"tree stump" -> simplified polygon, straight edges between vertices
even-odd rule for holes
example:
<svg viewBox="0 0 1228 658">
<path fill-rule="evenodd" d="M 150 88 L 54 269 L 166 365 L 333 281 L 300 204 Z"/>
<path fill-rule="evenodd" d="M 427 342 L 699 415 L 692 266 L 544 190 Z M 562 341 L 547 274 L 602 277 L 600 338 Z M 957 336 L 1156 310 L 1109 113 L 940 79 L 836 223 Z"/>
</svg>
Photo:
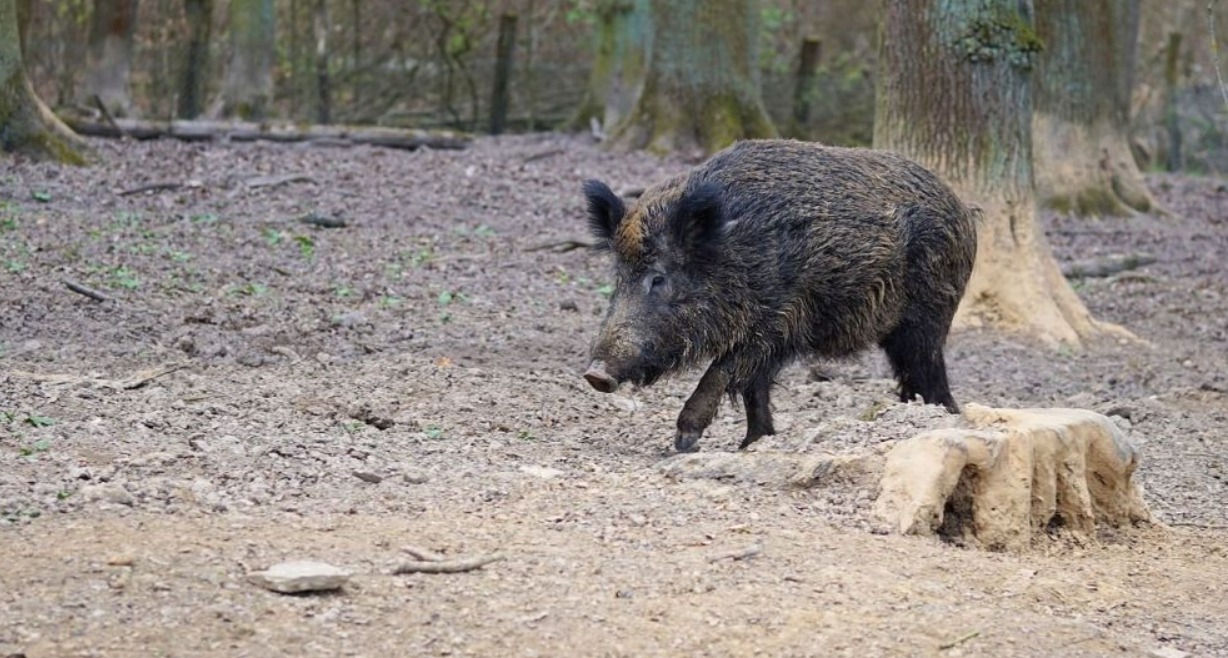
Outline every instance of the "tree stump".
<svg viewBox="0 0 1228 658">
<path fill-rule="evenodd" d="M 902 534 L 941 535 L 993 550 L 1016 550 L 1027 547 L 1034 537 L 1056 527 L 1084 535 L 1092 535 L 1098 523 L 1115 527 L 1151 519 L 1133 475 L 1139 458 L 1132 444 L 1109 418 L 1090 411 L 1071 409 L 994 409 L 969 403 L 963 413 L 974 429 L 946 429 L 927 432 L 899 443 L 888 453 L 875 513 Z"/>
</svg>

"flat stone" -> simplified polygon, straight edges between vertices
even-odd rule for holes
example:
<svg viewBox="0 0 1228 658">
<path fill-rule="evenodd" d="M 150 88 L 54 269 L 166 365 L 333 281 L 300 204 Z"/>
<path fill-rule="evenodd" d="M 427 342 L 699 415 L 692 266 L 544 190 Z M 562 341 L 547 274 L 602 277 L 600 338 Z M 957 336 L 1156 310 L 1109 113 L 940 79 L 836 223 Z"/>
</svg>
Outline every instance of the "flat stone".
<svg viewBox="0 0 1228 658">
<path fill-rule="evenodd" d="M 286 594 L 338 590 L 351 578 L 349 573 L 326 563 L 311 561 L 290 561 L 277 564 L 262 572 L 255 572 L 248 575 L 248 582 L 275 592 Z"/>
<path fill-rule="evenodd" d="M 1149 654 L 1155 658 L 1186 658 L 1191 655 L 1174 647 L 1162 647 L 1152 650 Z"/>
</svg>

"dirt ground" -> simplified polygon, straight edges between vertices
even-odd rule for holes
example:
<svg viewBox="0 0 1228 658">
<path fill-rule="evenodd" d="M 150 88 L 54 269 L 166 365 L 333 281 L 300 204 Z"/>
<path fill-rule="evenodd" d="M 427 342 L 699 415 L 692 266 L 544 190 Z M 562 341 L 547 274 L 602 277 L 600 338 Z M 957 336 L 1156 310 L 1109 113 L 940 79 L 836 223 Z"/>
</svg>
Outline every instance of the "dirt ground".
<svg viewBox="0 0 1228 658">
<path fill-rule="evenodd" d="M 587 346 L 608 301 L 609 264 L 589 251 L 531 250 L 538 245 L 584 236 L 579 182 L 601 176 L 616 190 L 638 187 L 689 166 L 683 161 L 603 153 L 581 138 L 539 135 L 482 140 L 463 152 L 97 142 L 98 165 L 79 169 L 4 159 L 0 168 L 0 656 L 997 656 L 1228 656 L 1228 239 L 1228 183 L 1187 177 L 1152 177 L 1155 192 L 1180 218 L 1088 219 L 1045 217 L 1050 241 L 1061 261 L 1118 253 L 1150 253 L 1158 262 L 1123 275 L 1075 282 L 1096 317 L 1127 326 L 1150 345 L 1109 341 L 1059 352 L 987 329 L 954 332 L 949 357 L 956 399 L 998 406 L 1078 406 L 1110 414 L 1142 449 L 1141 481 L 1158 525 L 1042 540 L 1024 554 L 987 553 L 934 540 L 880 534 L 870 517 L 873 489 L 837 478 L 791 489 L 746 478 L 680 477 L 669 471 L 673 420 L 697 374 L 604 397 L 581 380 Z M 757 446 L 760 453 L 835 453 L 874 450 L 950 420 L 930 407 L 894 403 L 888 368 L 879 354 L 848 361 L 800 364 L 787 371 L 775 397 L 779 434 Z M 356 574 L 340 593 L 285 597 L 247 583 L 246 574 L 285 559 L 321 559 Z M 410 544 L 462 557 L 500 551 L 506 558 L 477 571 L 452 575 L 388 575 Z M 740 411 L 725 406 L 700 448 L 705 452 L 732 451 L 743 432 Z M 66 289 L 68 279 L 113 298 L 100 303 Z M 346 219 L 345 228 L 320 228 L 300 221 L 305 216 Z M 182 187 L 124 195 L 123 191 L 161 181 Z M 753 546 L 762 551 L 743 560 L 711 558 Z"/>
</svg>

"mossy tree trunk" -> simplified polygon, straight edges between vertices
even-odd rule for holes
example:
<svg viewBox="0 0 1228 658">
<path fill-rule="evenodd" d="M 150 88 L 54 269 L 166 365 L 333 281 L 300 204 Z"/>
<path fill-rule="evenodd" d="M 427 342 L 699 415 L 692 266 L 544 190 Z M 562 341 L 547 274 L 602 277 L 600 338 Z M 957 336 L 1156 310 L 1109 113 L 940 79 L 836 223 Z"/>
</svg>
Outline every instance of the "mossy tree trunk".
<svg viewBox="0 0 1228 658">
<path fill-rule="evenodd" d="M 1030 333 L 1050 343 L 1076 344 L 1108 327 L 1093 320 L 1058 268 L 1037 219 L 1031 140 L 1032 104 L 1031 73 L 1040 45 L 1032 27 L 1031 0 L 883 0 L 874 146 L 894 149 L 941 174 L 966 203 L 981 207 L 977 262 L 957 319 L 961 324 L 989 324 Z"/>
<path fill-rule="evenodd" d="M 596 14 L 594 62 L 584 100 L 571 122 L 574 129 L 583 130 L 588 128 L 591 120 L 596 118 L 605 130 L 611 130 L 632 108 L 642 88 L 651 51 L 651 6 L 649 0 L 600 0 L 595 7 Z"/>
<path fill-rule="evenodd" d="M 213 0 L 184 0 L 184 7 L 189 30 L 188 39 L 180 81 L 177 114 L 179 118 L 188 119 L 196 118 L 203 112 L 206 95 L 207 65 L 212 32 Z"/>
<path fill-rule="evenodd" d="M 17 0 L 0 0 L 0 151 L 7 153 L 21 153 L 40 158 L 47 158 L 74 164 L 84 164 L 83 142 L 50 112 L 36 95 L 26 73 L 20 44 Z"/>
<path fill-rule="evenodd" d="M 1156 209 L 1156 204 L 1146 186 L 1129 147 L 1129 125 L 1139 23 L 1139 0 L 1036 0 L 1036 31 L 1045 48 L 1038 54 L 1034 81 L 1035 87 L 1034 143 L 1038 193 L 1042 205 L 1082 215 L 1124 215 Z"/>
<path fill-rule="evenodd" d="M 740 139 L 776 136 L 776 131 L 762 105 L 758 77 L 759 6 L 754 0 L 651 0 L 651 51 L 644 81 L 634 105 L 613 130 L 610 142 L 617 148 L 646 149 L 656 152 L 687 151 L 714 152 Z"/>
<path fill-rule="evenodd" d="M 125 117 L 131 114 L 130 74 L 133 56 L 133 43 L 137 14 L 137 0 L 94 0 L 85 74 L 78 96 L 79 102 L 92 105 L 95 97 L 99 98 L 106 109 L 114 116 Z"/>
<path fill-rule="evenodd" d="M 229 4 L 229 40 L 230 50 L 217 115 L 259 121 L 267 115 L 273 92 L 272 70 L 275 52 L 275 16 L 273 0 L 232 0 Z"/>
</svg>

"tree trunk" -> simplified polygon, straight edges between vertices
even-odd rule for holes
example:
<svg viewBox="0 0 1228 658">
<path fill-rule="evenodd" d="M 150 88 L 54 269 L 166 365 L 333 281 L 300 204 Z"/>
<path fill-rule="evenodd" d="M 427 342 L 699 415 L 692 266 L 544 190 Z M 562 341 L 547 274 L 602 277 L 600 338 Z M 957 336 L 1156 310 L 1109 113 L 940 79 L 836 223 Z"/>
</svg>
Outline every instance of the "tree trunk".
<svg viewBox="0 0 1228 658">
<path fill-rule="evenodd" d="M 654 152 L 691 151 L 713 152 L 739 139 L 776 136 L 776 132 L 761 103 L 758 75 L 758 47 L 759 38 L 758 3 L 753 0 L 651 0 L 652 42 L 646 76 L 635 104 L 614 129 L 611 141 L 614 146 L 633 149 L 646 148 Z"/>
<path fill-rule="evenodd" d="M 185 0 L 184 5 L 189 32 L 188 40 L 180 82 L 177 116 L 184 119 L 196 118 L 203 112 L 207 89 L 206 85 L 208 55 L 212 32 L 212 22 L 213 0 Z"/>
<path fill-rule="evenodd" d="M 27 39 L 30 24 L 33 17 L 33 9 L 32 4 L 33 0 L 17 0 L 16 4 L 20 47 L 23 53 L 28 52 Z"/>
<path fill-rule="evenodd" d="M 967 204 L 979 206 L 984 216 L 979 226 L 977 262 L 956 321 L 977 326 L 983 322 L 1034 334 L 1048 343 L 1076 344 L 1108 327 L 1094 321 L 1059 270 L 1037 220 L 1031 144 L 1032 100 L 1031 71 L 1041 45 L 1032 28 L 1031 0 L 882 0 L 883 20 L 880 41 L 875 147 L 894 149 L 941 174 Z"/>
<path fill-rule="evenodd" d="M 1037 59 L 1035 75 L 1035 112 L 1033 123 L 1037 186 L 1041 203 L 1054 209 L 1084 215 L 1127 215 L 1137 211 L 1148 212 L 1156 207 L 1129 148 L 1129 124 L 1139 20 L 1139 0 L 1036 0 L 1036 31 L 1044 46 Z"/>
<path fill-rule="evenodd" d="M 274 58 L 275 34 L 274 0 L 233 0 L 229 3 L 230 39 L 230 50 L 227 69 L 223 84 L 220 108 L 215 114 L 225 117 L 236 117 L 253 120 L 261 120 L 266 116 L 273 91 L 272 69 Z"/>
<path fill-rule="evenodd" d="M 78 96 L 80 102 L 92 104 L 94 97 L 98 97 L 109 112 L 115 116 L 127 116 L 131 114 L 130 77 L 133 53 L 133 40 L 136 22 L 137 0 L 94 0 L 84 80 Z"/>
<path fill-rule="evenodd" d="M 805 37 L 802 42 L 796 74 L 793 103 L 792 125 L 790 132 L 800 139 L 806 134 L 810 118 L 810 109 L 816 73 L 821 51 L 821 41 L 815 37 Z"/>
<path fill-rule="evenodd" d="M 602 0 L 596 6 L 597 17 L 595 57 L 585 98 L 570 123 L 574 129 L 587 130 L 592 119 L 597 119 L 605 130 L 612 130 L 633 107 L 642 87 L 651 51 L 651 9 L 649 0 Z"/>
<path fill-rule="evenodd" d="M 505 129 L 510 105 L 510 95 L 509 90 L 512 73 L 518 16 L 513 13 L 504 13 L 500 19 L 496 52 L 496 61 L 491 104 L 491 117 L 490 132 L 494 135 L 500 135 Z"/>
<path fill-rule="evenodd" d="M 17 0 L 0 0 L 0 151 L 8 153 L 21 153 L 40 158 L 46 158 L 74 164 L 84 164 L 83 142 L 50 112 L 36 95 L 26 74 L 20 43 Z"/>
<path fill-rule="evenodd" d="M 331 23 L 326 0 L 316 0 L 313 21 L 313 32 L 316 44 L 315 57 L 316 89 L 316 122 L 320 124 L 331 124 L 332 94 L 332 85 L 329 60 L 330 56 L 329 38 L 331 30 Z"/>
</svg>

